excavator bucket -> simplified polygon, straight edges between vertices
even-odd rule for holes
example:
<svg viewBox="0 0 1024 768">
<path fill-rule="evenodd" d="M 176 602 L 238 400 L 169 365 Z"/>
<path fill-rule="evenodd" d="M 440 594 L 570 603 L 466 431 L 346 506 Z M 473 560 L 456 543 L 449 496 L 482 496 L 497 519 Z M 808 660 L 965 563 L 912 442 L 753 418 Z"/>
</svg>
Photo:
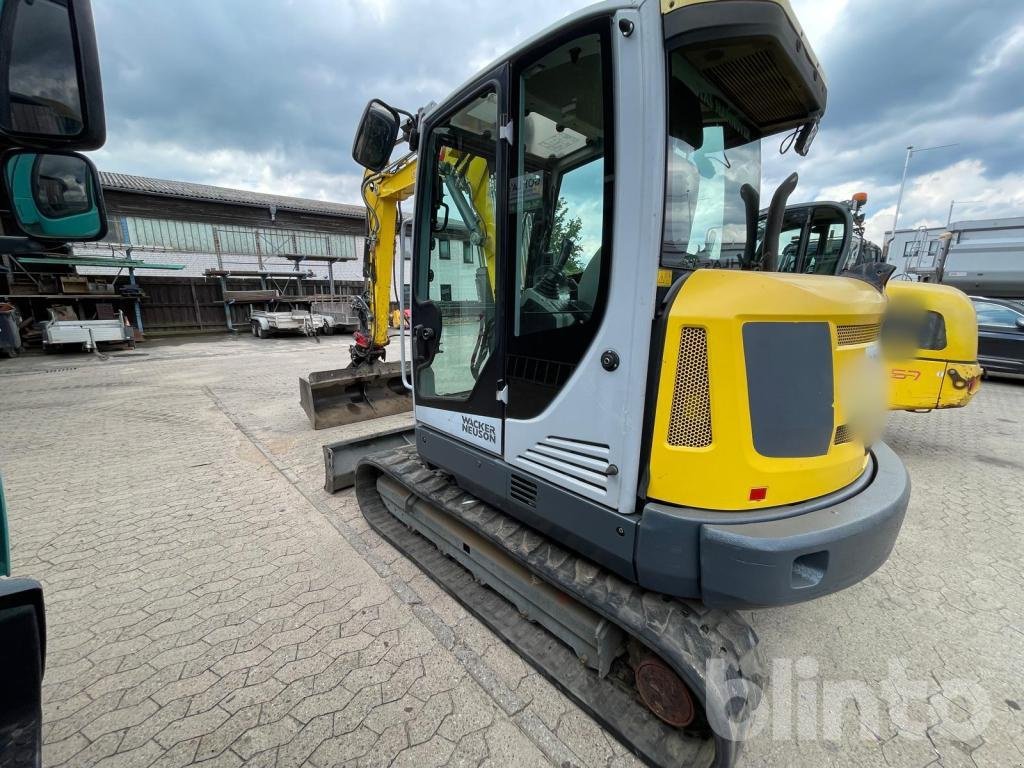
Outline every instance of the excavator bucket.
<svg viewBox="0 0 1024 768">
<path fill-rule="evenodd" d="M 333 370 L 311 372 L 308 377 L 300 378 L 300 402 L 314 429 L 322 429 L 410 411 L 413 405 L 411 394 L 402 383 L 400 363 L 376 363 Z"/>
</svg>

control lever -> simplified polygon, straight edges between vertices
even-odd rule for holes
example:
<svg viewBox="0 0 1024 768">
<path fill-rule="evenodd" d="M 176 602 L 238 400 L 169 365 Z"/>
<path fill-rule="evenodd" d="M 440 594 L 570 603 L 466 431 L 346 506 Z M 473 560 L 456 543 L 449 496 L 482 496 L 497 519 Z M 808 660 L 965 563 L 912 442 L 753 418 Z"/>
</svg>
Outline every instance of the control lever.
<svg viewBox="0 0 1024 768">
<path fill-rule="evenodd" d="M 558 298 L 558 278 L 563 272 L 566 265 L 575 246 L 574 242 L 568 238 L 564 238 L 557 260 L 546 270 L 544 276 L 535 284 L 535 290 L 546 297 L 553 300 Z"/>
</svg>

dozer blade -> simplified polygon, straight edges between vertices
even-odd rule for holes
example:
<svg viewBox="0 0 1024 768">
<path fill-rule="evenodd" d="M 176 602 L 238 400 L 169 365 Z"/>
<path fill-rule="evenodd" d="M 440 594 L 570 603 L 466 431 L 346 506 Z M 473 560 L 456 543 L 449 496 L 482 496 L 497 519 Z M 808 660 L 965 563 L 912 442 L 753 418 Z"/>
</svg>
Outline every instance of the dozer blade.
<svg viewBox="0 0 1024 768">
<path fill-rule="evenodd" d="M 410 411 L 412 407 L 412 395 L 402 384 L 400 363 L 375 363 L 368 365 L 325 371 L 315 371 L 300 380 L 300 402 L 314 429 L 322 429 Z"/>
<path fill-rule="evenodd" d="M 411 426 L 403 426 L 364 436 L 323 445 L 325 468 L 325 489 L 329 494 L 352 487 L 355 482 L 355 470 L 360 460 L 369 454 L 415 444 L 415 429 Z"/>
</svg>

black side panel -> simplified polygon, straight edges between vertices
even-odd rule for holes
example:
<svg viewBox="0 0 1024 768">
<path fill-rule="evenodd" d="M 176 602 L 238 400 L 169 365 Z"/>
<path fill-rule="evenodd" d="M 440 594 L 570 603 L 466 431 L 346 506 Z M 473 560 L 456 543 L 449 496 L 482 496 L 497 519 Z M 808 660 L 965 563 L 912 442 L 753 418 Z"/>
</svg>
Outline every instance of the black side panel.
<svg viewBox="0 0 1024 768">
<path fill-rule="evenodd" d="M 1 579 L 0 584 L 0 659 L 3 663 L 3 684 L 0 696 L 0 766 L 7 768 L 33 768 L 39 765 L 42 743 L 41 727 L 42 723 L 41 690 L 45 658 L 45 614 L 41 585 L 32 579 Z"/>
<path fill-rule="evenodd" d="M 749 322 L 744 325 L 743 334 L 751 425 L 755 449 L 763 456 L 775 458 L 824 456 L 829 450 L 834 424 L 834 392 L 831 337 L 828 323 Z"/>
<path fill-rule="evenodd" d="M 452 474 L 460 487 L 524 523 L 548 535 L 632 582 L 636 581 L 633 558 L 635 537 L 639 516 L 626 517 L 514 468 L 497 458 L 463 444 L 423 426 L 417 426 L 417 449 L 423 460 Z"/>
</svg>

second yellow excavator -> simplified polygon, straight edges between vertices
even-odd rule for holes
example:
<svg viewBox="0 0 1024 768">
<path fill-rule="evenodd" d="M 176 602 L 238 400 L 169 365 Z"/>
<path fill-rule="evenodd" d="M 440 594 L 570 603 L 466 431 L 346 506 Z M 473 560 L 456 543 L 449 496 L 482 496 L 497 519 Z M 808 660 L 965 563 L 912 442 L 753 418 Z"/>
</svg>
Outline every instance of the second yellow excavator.
<svg viewBox="0 0 1024 768">
<path fill-rule="evenodd" d="M 888 377 L 888 406 L 890 410 L 921 411 L 965 407 L 980 389 L 982 370 L 977 360 L 978 328 L 973 304 L 963 291 L 944 285 L 888 279 L 894 268 L 883 261 L 880 249 L 864 237 L 864 207 L 868 195 L 859 192 L 846 202 L 821 201 L 788 206 L 781 222 L 779 256 L 773 268 L 781 272 L 827 275 L 858 274 L 884 285 L 889 304 L 880 332 L 880 353 L 884 359 Z M 740 267 L 739 246 L 735 246 L 731 257 L 727 247 L 721 266 Z M 760 240 L 756 247 L 753 265 L 762 268 Z M 763 234 L 767 219 L 767 212 L 762 212 L 759 225 Z"/>
</svg>

